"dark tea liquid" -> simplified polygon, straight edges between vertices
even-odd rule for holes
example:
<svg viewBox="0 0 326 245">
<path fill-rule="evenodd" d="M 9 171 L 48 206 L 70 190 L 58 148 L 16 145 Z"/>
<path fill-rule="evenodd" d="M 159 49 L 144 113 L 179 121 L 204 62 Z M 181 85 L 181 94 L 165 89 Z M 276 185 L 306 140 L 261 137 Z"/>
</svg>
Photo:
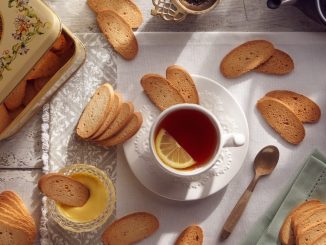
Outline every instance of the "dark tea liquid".
<svg viewBox="0 0 326 245">
<path fill-rule="evenodd" d="M 163 128 L 177 141 L 179 145 L 183 147 L 188 153 L 196 162 L 196 164 L 190 168 L 198 166 L 199 164 L 203 164 L 208 162 L 214 154 L 216 149 L 218 145 L 220 135 L 218 133 L 214 125 L 208 117 L 201 112 L 196 110 L 190 109 L 180 109 L 182 110 L 175 111 L 166 116 L 160 123 L 157 129 L 156 134 Z"/>
</svg>

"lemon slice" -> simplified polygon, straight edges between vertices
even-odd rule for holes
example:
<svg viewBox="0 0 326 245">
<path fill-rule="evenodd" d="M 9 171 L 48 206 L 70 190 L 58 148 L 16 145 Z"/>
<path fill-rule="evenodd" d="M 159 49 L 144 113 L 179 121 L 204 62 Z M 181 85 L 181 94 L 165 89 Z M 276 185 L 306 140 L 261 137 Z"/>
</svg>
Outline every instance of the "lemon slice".
<svg viewBox="0 0 326 245">
<path fill-rule="evenodd" d="M 156 151 L 160 159 L 166 164 L 171 167 L 178 169 L 182 169 L 187 168 L 195 164 L 196 163 L 192 157 L 186 152 L 184 148 L 178 144 L 176 140 L 165 130 L 161 128 L 155 140 L 155 145 Z"/>
</svg>

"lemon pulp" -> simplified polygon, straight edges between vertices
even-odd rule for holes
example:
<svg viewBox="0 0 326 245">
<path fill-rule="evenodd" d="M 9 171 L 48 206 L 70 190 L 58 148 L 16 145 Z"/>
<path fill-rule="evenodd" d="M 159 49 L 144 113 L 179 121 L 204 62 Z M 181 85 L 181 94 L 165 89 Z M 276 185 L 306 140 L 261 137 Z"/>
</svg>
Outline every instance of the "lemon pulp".
<svg viewBox="0 0 326 245">
<path fill-rule="evenodd" d="M 192 166 L 197 163 L 194 160 L 187 152 L 183 147 L 179 145 L 177 141 L 164 129 L 160 129 L 160 130 L 155 140 L 155 145 L 156 151 L 160 159 L 167 165 L 173 168 L 180 169 L 184 169 Z"/>
</svg>

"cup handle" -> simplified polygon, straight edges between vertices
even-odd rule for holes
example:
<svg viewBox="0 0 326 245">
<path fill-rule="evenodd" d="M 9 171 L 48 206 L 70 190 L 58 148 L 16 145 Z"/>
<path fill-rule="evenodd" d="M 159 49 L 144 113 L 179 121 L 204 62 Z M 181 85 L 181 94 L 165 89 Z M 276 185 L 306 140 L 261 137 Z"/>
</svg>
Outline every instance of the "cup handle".
<svg viewBox="0 0 326 245">
<path fill-rule="evenodd" d="M 222 147 L 237 147 L 241 146 L 245 144 L 245 140 L 246 140 L 244 135 L 239 133 L 228 133 L 223 136 L 222 143 Z"/>
<path fill-rule="evenodd" d="M 153 16 L 157 16 L 157 15 L 161 16 L 164 20 L 171 21 L 171 20 L 177 22 L 183 21 L 186 17 L 187 13 L 186 14 L 183 10 L 176 6 L 172 0 L 167 0 L 169 1 L 163 0 L 152 0 L 154 7 L 151 11 L 151 13 Z"/>
</svg>

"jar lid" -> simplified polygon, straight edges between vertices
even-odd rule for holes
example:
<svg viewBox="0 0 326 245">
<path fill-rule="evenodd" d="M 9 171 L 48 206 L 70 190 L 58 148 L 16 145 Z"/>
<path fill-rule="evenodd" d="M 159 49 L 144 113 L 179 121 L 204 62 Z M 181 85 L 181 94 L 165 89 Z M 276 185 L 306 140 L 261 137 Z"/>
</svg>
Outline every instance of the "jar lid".
<svg viewBox="0 0 326 245">
<path fill-rule="evenodd" d="M 0 104 L 7 96 L 26 75 L 43 55 L 52 45 L 61 33 L 61 23 L 58 17 L 40 0 L 1 0 L 0 3 L 0 85 Z"/>
</svg>

